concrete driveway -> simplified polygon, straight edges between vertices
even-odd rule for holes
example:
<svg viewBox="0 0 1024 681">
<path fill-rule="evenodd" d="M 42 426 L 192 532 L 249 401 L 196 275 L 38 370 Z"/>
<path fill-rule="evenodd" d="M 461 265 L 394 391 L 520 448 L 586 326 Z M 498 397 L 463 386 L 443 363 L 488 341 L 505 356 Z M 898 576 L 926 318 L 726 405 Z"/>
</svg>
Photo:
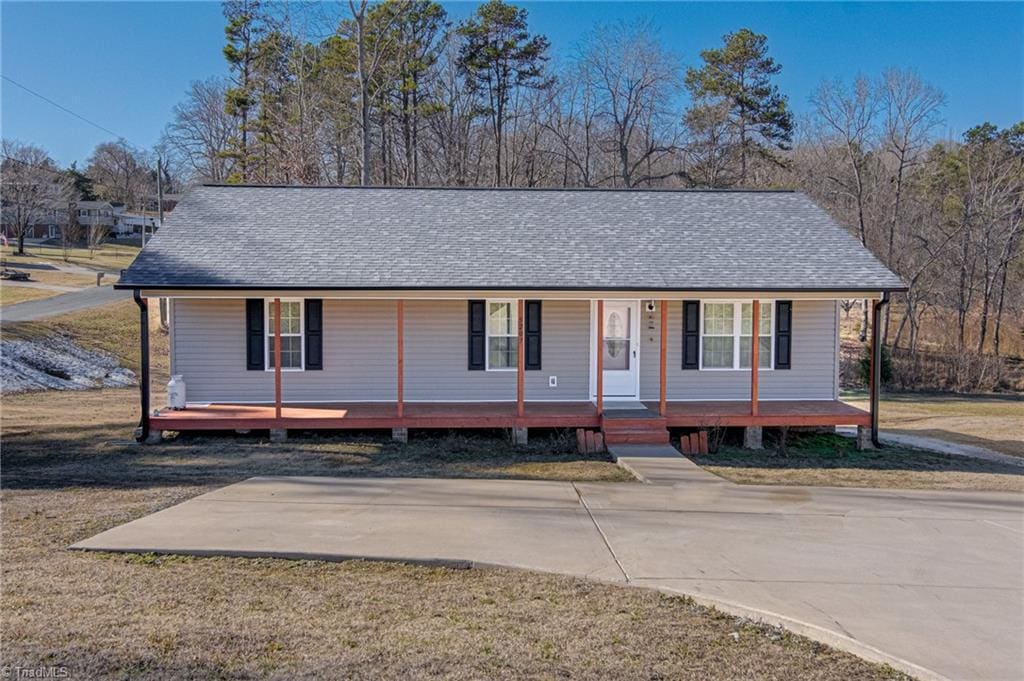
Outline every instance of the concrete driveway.
<svg viewBox="0 0 1024 681">
<path fill-rule="evenodd" d="M 659 485 L 429 479 L 259 478 L 235 484 L 110 530 L 75 545 L 79 549 L 335 559 L 358 557 L 450 564 L 504 565 L 661 589 L 689 595 L 733 613 L 754 616 L 925 678 L 1016 680 L 1024 678 L 1024 497 L 1012 494 L 751 486 L 733 485 L 688 469 L 680 482 Z M 656 470 L 669 471 L 671 462 L 654 462 Z"/>
</svg>

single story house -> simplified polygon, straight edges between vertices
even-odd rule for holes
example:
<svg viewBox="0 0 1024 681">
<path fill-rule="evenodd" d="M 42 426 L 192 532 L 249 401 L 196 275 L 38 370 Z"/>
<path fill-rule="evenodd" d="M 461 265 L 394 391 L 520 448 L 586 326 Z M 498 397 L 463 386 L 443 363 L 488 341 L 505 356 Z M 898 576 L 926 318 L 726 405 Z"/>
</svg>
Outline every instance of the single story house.
<svg viewBox="0 0 1024 681">
<path fill-rule="evenodd" d="M 532 426 L 602 429 L 608 442 L 665 442 L 670 428 L 746 427 L 750 445 L 757 446 L 762 426 L 859 426 L 863 442 L 877 423 L 877 358 L 870 414 L 839 402 L 839 299 L 875 300 L 875 312 L 905 284 L 805 195 L 790 191 L 619 190 L 246 186 L 205 185 L 190 190 L 116 286 L 133 290 L 142 318 L 142 438 L 163 430 L 270 429 L 282 437 L 288 429 L 390 428 L 399 439 L 411 428 L 511 428 L 521 441 Z M 183 376 L 188 394 L 186 409 L 149 411 L 147 309 L 152 298 L 170 299 L 170 373 Z"/>
</svg>

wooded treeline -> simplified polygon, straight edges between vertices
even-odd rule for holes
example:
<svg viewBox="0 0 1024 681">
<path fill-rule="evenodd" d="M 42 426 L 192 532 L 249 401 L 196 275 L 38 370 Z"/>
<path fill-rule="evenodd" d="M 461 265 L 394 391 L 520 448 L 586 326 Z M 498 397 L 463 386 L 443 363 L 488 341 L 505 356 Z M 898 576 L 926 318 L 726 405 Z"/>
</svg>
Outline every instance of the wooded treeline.
<svg viewBox="0 0 1024 681">
<path fill-rule="evenodd" d="M 803 189 L 907 282 L 909 293 L 897 295 L 884 323 L 903 385 L 980 391 L 1008 385 L 1004 355 L 1024 356 L 1024 309 L 1024 122 L 1002 130 L 984 121 L 952 139 L 943 124 L 944 94 L 911 71 L 897 68 L 847 81 L 825 81 L 811 93 L 780 93 L 774 79 L 784 66 L 773 59 L 767 37 L 741 27 L 697 55 L 679 55 L 660 40 L 652 22 L 597 25 L 558 62 L 546 37 L 531 29 L 526 10 L 499 0 L 480 5 L 467 20 L 453 23 L 442 6 L 430 0 L 296 4 L 232 0 L 224 3 L 226 75 L 195 82 L 175 110 L 161 140 L 167 182 L 404 185 L 418 186 L 790 188 Z M 117 155 L 97 152 L 85 175 L 98 177 L 100 159 L 110 168 L 98 186 L 131 196 L 133 174 Z M 797 120 L 789 105 L 789 95 L 809 98 L 810 112 Z M 922 370 L 940 352 L 942 372 Z"/>
</svg>

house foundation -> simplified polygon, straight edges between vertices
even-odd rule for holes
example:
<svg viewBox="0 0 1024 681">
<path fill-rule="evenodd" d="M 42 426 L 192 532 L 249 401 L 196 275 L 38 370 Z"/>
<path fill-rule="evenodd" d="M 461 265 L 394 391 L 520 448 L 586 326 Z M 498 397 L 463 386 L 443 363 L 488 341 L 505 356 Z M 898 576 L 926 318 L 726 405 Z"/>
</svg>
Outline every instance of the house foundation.
<svg viewBox="0 0 1024 681">
<path fill-rule="evenodd" d="M 409 428 L 400 427 L 396 428 L 392 428 L 392 440 L 396 442 L 407 443 L 409 438 L 408 429 Z"/>
<path fill-rule="evenodd" d="M 271 442 L 282 442 L 287 440 L 287 429 L 270 429 L 269 433 Z"/>
<path fill-rule="evenodd" d="M 744 428 L 743 445 L 744 449 L 757 450 L 763 449 L 763 430 L 761 426 L 748 426 Z"/>
<path fill-rule="evenodd" d="M 871 427 L 859 426 L 857 428 L 855 441 L 857 450 L 869 450 L 875 448 L 872 435 L 872 431 Z"/>
<path fill-rule="evenodd" d="M 520 445 L 524 445 L 528 444 L 528 428 L 524 427 L 514 427 L 512 430 L 512 439 L 515 444 Z"/>
</svg>

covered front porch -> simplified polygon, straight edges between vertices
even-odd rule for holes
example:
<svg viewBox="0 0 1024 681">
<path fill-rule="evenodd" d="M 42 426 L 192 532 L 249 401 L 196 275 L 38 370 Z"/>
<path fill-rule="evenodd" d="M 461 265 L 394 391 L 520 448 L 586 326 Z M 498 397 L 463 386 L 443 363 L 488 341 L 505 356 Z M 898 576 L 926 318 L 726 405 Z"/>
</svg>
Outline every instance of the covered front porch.
<svg viewBox="0 0 1024 681">
<path fill-rule="evenodd" d="M 341 430 L 384 429 L 602 428 L 607 418 L 616 416 L 619 410 L 611 408 L 599 413 L 596 403 L 582 402 L 525 402 L 521 412 L 515 402 L 459 403 L 405 403 L 400 410 L 399 403 L 302 404 L 282 406 L 247 404 L 210 404 L 192 405 L 181 411 L 162 410 L 150 418 L 150 428 L 157 430 L 189 431 L 194 430 L 294 429 L 300 430 L 317 429 Z M 658 422 L 651 425 L 683 428 L 813 426 L 870 426 L 870 414 L 840 401 L 761 401 L 755 416 L 750 401 L 667 401 L 665 415 L 661 416 L 658 402 L 639 403 Z M 635 415 L 638 409 L 623 410 Z"/>
<path fill-rule="evenodd" d="M 525 297 L 508 300 L 517 311 L 512 327 L 513 365 L 491 377 L 505 377 L 500 394 L 476 399 L 457 389 L 440 398 L 423 399 L 423 336 L 408 332 L 408 301 L 401 298 L 380 301 L 380 325 L 393 329 L 393 336 L 366 336 L 380 345 L 375 346 L 378 385 L 393 379 L 394 391 L 380 399 L 346 399 L 335 391 L 337 375 L 324 375 L 322 396 L 288 395 L 289 385 L 306 379 L 303 373 L 282 370 L 280 297 L 263 297 L 274 313 L 267 332 L 271 340 L 268 367 L 259 372 L 270 380 L 262 391 L 253 390 L 253 397 L 211 394 L 187 403 L 187 409 L 151 408 L 148 363 L 148 297 L 135 292 L 142 320 L 142 418 L 140 437 L 159 436 L 162 431 L 271 430 L 282 436 L 289 430 L 392 429 L 399 438 L 407 437 L 408 429 L 514 429 L 516 440 L 525 441 L 528 428 L 567 428 L 602 429 L 608 442 L 668 442 L 668 428 L 707 429 L 737 427 L 759 430 L 763 427 L 806 426 L 810 427 L 853 426 L 866 430 L 874 424 L 872 414 L 839 401 L 793 389 L 794 398 L 779 398 L 777 390 L 763 395 L 759 357 L 759 323 L 750 330 L 750 366 L 741 371 L 717 372 L 679 371 L 678 357 L 668 358 L 683 346 L 679 328 L 682 317 L 670 318 L 670 304 L 678 316 L 683 294 L 673 299 L 629 300 L 637 314 L 642 304 L 646 309 L 642 331 L 638 313 L 623 338 L 608 330 L 605 310 L 622 308 L 622 299 L 576 298 L 591 307 L 589 343 L 577 329 L 578 344 L 562 343 L 572 354 L 583 348 L 578 364 L 590 362 L 590 399 L 578 399 L 587 393 L 585 382 L 567 399 L 542 399 L 546 389 L 557 387 L 556 367 L 530 379 L 527 353 L 530 346 Z M 632 352 L 633 397 L 623 398 L 618 385 L 609 389 L 608 349 L 624 342 Z M 726 400 L 705 388 L 713 379 L 727 379 L 734 387 Z M 409 342 L 420 347 L 419 361 L 409 365 Z M 416 376 L 417 394 L 407 399 L 410 376 Z M 757 297 L 750 301 L 753 319 L 761 319 Z M 646 360 L 645 388 L 641 389 L 639 364 Z M 333 367 L 357 369 L 359 365 L 335 360 Z M 549 343 L 554 348 L 559 338 L 554 325 Z M 464 345 L 445 351 L 453 355 L 465 353 Z M 702 385 L 695 382 L 701 375 L 707 377 Z M 223 315 L 209 315 L 218 322 Z"/>
</svg>

